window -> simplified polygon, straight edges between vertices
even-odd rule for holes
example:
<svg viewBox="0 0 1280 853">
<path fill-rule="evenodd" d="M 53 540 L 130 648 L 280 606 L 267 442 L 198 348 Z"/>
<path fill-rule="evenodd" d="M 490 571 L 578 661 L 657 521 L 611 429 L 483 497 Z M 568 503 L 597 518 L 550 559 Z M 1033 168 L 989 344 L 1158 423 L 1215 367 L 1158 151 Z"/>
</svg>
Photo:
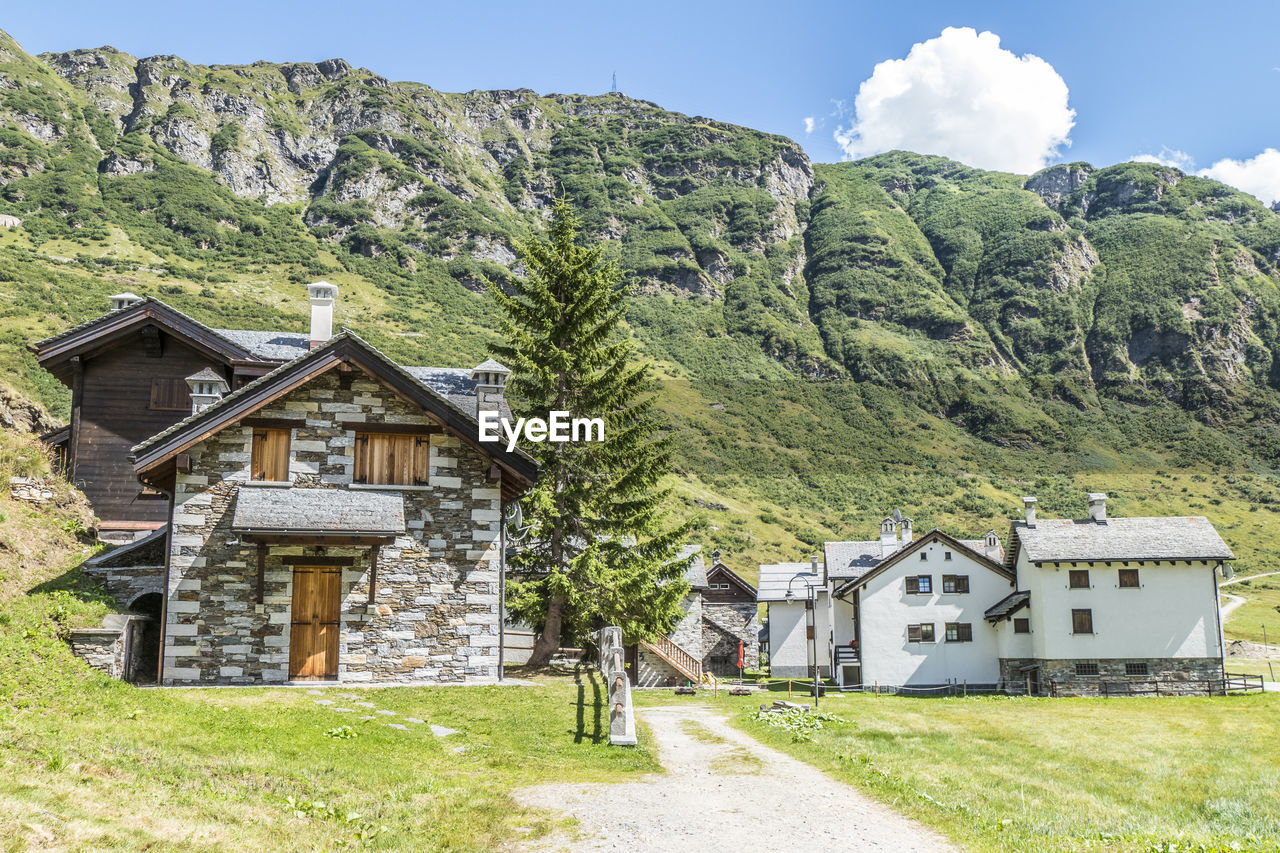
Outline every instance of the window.
<svg viewBox="0 0 1280 853">
<path fill-rule="evenodd" d="M 1073 634 L 1093 634 L 1092 614 L 1090 609 L 1072 609 Z"/>
<path fill-rule="evenodd" d="M 943 593 L 969 593 L 969 577 L 961 575 L 943 575 Z"/>
<path fill-rule="evenodd" d="M 926 552 L 921 551 L 919 555 L 921 561 L 927 561 L 927 552 Z"/>
<path fill-rule="evenodd" d="M 261 481 L 284 482 L 289 480 L 289 462 L 291 429 L 254 429 L 251 456 L 251 479 Z"/>
<path fill-rule="evenodd" d="M 1145 676 L 1149 674 L 1149 668 L 1147 662 L 1131 662 L 1125 664 L 1126 675 L 1133 676 Z"/>
<path fill-rule="evenodd" d="M 1088 570 L 1069 570 L 1069 587 L 1072 589 L 1087 589 L 1090 587 L 1089 574 Z"/>
<path fill-rule="evenodd" d="M 190 389 L 184 378 L 153 378 L 151 384 L 149 408 L 156 411 L 183 411 L 189 413 L 191 408 Z"/>
<path fill-rule="evenodd" d="M 931 575 L 921 575 L 917 576 L 911 576 L 906 578 L 906 592 L 909 594 L 931 594 L 932 590 Z"/>
<path fill-rule="evenodd" d="M 907 626 L 907 634 L 909 642 L 923 643 L 931 643 L 935 641 L 935 636 L 933 623 L 925 623 L 921 624 L 912 624 Z"/>
<path fill-rule="evenodd" d="M 971 642 L 973 638 L 972 635 L 972 627 L 971 623 L 945 623 L 945 634 L 947 642 Z"/>
<path fill-rule="evenodd" d="M 730 585 L 727 583 L 712 583 L 709 585 L 711 590 L 722 590 L 726 591 L 730 589 Z"/>
<path fill-rule="evenodd" d="M 1013 618 L 1014 634 L 1026 634 L 1030 633 L 1029 618 Z"/>
<path fill-rule="evenodd" d="M 362 484 L 393 485 L 427 485 L 429 473 L 429 439 L 425 436 L 417 436 L 409 434 L 357 433 L 355 443 L 355 459 L 354 482 Z"/>
<path fill-rule="evenodd" d="M 1138 569 L 1119 569 L 1119 588 L 1137 588 L 1140 586 Z"/>
<path fill-rule="evenodd" d="M 1099 674 L 1099 667 L 1097 663 L 1093 663 L 1077 662 L 1074 667 L 1076 676 L 1095 676 Z"/>
<path fill-rule="evenodd" d="M 952 552 L 948 551 L 944 551 L 944 561 L 948 561 L 952 560 Z"/>
</svg>

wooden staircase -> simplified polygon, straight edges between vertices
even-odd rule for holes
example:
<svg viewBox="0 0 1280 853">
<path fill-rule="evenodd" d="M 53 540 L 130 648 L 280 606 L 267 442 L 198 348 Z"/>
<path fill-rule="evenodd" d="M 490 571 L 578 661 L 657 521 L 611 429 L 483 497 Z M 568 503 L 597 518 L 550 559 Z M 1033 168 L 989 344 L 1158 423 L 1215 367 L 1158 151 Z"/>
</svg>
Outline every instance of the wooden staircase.
<svg viewBox="0 0 1280 853">
<path fill-rule="evenodd" d="M 694 685 L 700 684 L 702 680 L 702 661 L 691 654 L 668 638 L 664 636 L 658 638 L 653 642 L 640 640 L 640 644 L 655 654 L 687 678 Z"/>
</svg>

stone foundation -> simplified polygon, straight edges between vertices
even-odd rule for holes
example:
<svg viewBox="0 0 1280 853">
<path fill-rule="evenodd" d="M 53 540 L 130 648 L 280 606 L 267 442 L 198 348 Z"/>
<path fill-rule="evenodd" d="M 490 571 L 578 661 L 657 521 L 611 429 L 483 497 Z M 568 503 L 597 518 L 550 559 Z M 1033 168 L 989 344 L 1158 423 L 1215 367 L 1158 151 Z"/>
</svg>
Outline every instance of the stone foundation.
<svg viewBox="0 0 1280 853">
<path fill-rule="evenodd" d="M 110 615 L 105 618 L 103 627 L 74 629 L 70 631 L 67 638 L 73 653 L 91 667 L 113 678 L 128 680 L 153 680 L 155 660 L 145 661 L 138 657 L 142 647 L 141 636 L 145 627 L 151 620 L 140 616 L 124 615 Z M 145 673 L 139 671 L 145 667 L 150 667 L 150 671 Z"/>
<path fill-rule="evenodd" d="M 1020 670 L 1027 666 L 1038 666 L 1038 695 L 1065 697 L 1104 695 L 1104 684 L 1110 688 L 1113 695 L 1123 695 L 1124 685 L 1129 684 L 1139 690 L 1153 690 L 1157 683 L 1161 694 L 1204 694 L 1208 692 L 1209 682 L 1220 683 L 1222 676 L 1222 660 L 1218 658 L 1126 658 L 1122 659 L 1041 660 L 1035 659 L 1000 659 L 1001 687 L 1007 693 L 1020 694 L 1025 692 L 1025 673 Z M 1076 663 L 1097 664 L 1098 675 L 1076 675 Z M 1128 675 L 1126 664 L 1146 664 L 1148 672 L 1144 675 Z"/>
</svg>

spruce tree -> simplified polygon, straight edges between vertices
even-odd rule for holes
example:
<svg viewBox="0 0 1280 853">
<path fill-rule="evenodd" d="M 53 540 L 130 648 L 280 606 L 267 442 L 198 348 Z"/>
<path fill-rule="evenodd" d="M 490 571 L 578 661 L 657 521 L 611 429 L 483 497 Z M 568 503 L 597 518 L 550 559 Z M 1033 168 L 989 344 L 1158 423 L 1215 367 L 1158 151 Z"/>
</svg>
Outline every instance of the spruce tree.
<svg viewBox="0 0 1280 853">
<path fill-rule="evenodd" d="M 544 666 L 563 643 L 584 644 L 590 631 L 606 625 L 619 625 L 627 638 L 649 638 L 666 631 L 681 616 L 680 602 L 689 589 L 683 577 L 688 561 L 677 556 L 691 525 L 667 526 L 663 506 L 669 492 L 660 482 L 671 469 L 670 439 L 657 437 L 649 362 L 637 361 L 632 343 L 618 330 L 629 288 L 617 266 L 602 257 L 602 245 L 579 245 L 580 222 L 567 200 L 556 201 L 548 233 L 515 244 L 527 274 L 511 283 L 511 293 L 490 283 L 489 290 L 501 308 L 507 344 L 496 351 L 513 373 L 507 390 L 526 416 L 547 417 L 551 410 L 605 420 L 604 442 L 527 443 L 525 447 L 541 464 L 540 482 L 522 504 L 531 529 L 526 542 L 512 555 L 508 599 L 509 612 L 532 625 L 538 634 L 528 665 Z"/>
</svg>

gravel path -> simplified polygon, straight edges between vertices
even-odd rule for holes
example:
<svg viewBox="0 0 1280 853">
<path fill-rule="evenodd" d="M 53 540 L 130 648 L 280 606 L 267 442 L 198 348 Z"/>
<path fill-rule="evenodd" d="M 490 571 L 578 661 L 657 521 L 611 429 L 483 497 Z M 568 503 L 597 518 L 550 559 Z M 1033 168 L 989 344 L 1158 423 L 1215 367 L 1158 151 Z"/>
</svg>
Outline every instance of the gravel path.
<svg viewBox="0 0 1280 853">
<path fill-rule="evenodd" d="M 735 729 L 707 707 L 692 705 L 641 709 L 640 713 L 657 740 L 666 774 L 615 784 L 548 784 L 515 792 L 523 805 L 570 813 L 579 820 L 578 837 L 544 839 L 518 849 L 533 851 L 662 851 L 823 851 L 952 851 L 958 849 L 936 834 L 810 766 L 762 744 Z"/>
</svg>

